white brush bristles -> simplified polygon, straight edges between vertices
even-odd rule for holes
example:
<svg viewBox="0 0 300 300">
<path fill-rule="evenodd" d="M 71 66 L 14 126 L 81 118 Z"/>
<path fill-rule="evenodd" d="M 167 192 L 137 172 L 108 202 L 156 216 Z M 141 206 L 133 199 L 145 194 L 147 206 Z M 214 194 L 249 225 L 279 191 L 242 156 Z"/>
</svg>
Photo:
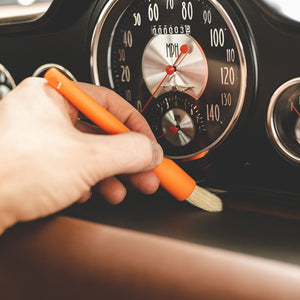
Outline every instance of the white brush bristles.
<svg viewBox="0 0 300 300">
<path fill-rule="evenodd" d="M 192 193 L 186 200 L 187 201 L 193 205 L 207 211 L 212 212 L 217 212 L 222 211 L 223 207 L 222 201 L 219 197 L 205 189 L 200 187 L 196 185 L 195 189 Z"/>
</svg>

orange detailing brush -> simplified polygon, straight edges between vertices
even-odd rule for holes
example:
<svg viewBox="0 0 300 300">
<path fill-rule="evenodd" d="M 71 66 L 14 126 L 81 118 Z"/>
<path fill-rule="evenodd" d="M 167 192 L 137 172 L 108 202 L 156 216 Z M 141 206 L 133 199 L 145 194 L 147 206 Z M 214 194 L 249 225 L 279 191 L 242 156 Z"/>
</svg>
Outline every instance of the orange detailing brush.
<svg viewBox="0 0 300 300">
<path fill-rule="evenodd" d="M 103 130 L 109 134 L 117 134 L 130 131 L 125 125 L 111 114 L 97 102 L 83 91 L 73 82 L 55 68 L 50 68 L 44 76 L 50 85 L 60 93 L 68 100 L 81 112 Z M 153 169 L 160 181 L 161 186 L 173 196 L 180 201 L 186 200 L 196 206 L 208 211 L 222 211 L 222 203 L 219 197 L 196 185 L 196 181 L 186 173 L 175 163 L 171 159 L 164 158 L 162 163 L 157 167 Z"/>
</svg>

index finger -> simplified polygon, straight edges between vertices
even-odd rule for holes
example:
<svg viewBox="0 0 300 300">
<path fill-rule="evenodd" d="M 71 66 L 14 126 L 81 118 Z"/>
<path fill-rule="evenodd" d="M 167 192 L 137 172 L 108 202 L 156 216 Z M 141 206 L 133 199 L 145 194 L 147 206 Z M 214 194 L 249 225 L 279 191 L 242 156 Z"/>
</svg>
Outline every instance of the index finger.
<svg viewBox="0 0 300 300">
<path fill-rule="evenodd" d="M 147 136 L 151 139 L 156 141 L 155 137 L 150 128 L 147 122 L 143 116 L 129 103 L 124 99 L 113 91 L 107 88 L 86 83 L 81 83 L 77 82 L 76 84 L 84 91 L 117 118 L 126 126 L 131 130 L 137 132 L 141 133 Z"/>
</svg>

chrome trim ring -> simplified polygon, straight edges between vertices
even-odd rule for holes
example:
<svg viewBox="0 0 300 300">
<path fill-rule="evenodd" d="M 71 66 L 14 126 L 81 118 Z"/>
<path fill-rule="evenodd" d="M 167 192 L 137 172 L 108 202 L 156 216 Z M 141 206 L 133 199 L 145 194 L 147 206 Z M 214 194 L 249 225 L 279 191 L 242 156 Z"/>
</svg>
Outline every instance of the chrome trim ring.
<svg viewBox="0 0 300 300">
<path fill-rule="evenodd" d="M 53 63 L 49 63 L 41 66 L 37 69 L 34 72 L 32 76 L 35 77 L 39 77 L 42 73 L 46 71 L 50 68 L 52 67 L 56 68 L 69 77 L 71 80 L 76 81 L 77 81 L 75 77 L 69 70 L 62 66 L 58 64 Z"/>
<path fill-rule="evenodd" d="M 300 77 L 298 77 L 288 81 L 283 84 L 275 91 L 270 100 L 270 101 L 267 113 L 267 129 L 270 139 L 277 149 L 287 158 L 298 164 L 300 164 L 300 157 L 297 156 L 292 152 L 290 150 L 281 140 L 276 129 L 276 126 L 274 118 L 274 110 L 277 103 L 281 95 L 290 88 L 296 86 L 294 85 L 299 85 L 299 91 L 300 89 Z"/>
<path fill-rule="evenodd" d="M 9 71 L 1 64 L 0 65 L 0 71 L 3 72 L 11 86 L 13 87 L 11 88 L 15 88 L 16 86 L 15 82 Z"/>
</svg>

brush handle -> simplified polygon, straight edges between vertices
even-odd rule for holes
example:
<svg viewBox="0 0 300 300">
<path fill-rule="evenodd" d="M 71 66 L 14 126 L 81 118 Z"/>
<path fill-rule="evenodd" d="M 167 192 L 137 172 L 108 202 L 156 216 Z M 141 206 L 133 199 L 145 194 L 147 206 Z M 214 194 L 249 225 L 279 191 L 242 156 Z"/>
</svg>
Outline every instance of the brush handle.
<svg viewBox="0 0 300 300">
<path fill-rule="evenodd" d="M 192 193 L 196 187 L 196 183 L 194 179 L 190 176 L 181 168 L 173 161 L 167 158 L 164 158 L 161 164 L 157 167 L 153 169 L 153 170 L 158 177 L 160 181 L 160 185 L 174 197 L 180 201 L 186 200 Z"/>
<path fill-rule="evenodd" d="M 104 131 L 109 134 L 118 134 L 131 131 L 126 126 L 86 93 L 82 90 L 73 82 L 55 68 L 50 68 L 44 76 L 50 85 L 60 93 L 82 113 Z M 178 200 L 182 201 L 188 198 L 195 189 L 196 183 L 194 179 L 192 178 L 170 159 L 164 158 L 161 164 L 153 170 L 160 180 L 160 185 Z"/>
</svg>

